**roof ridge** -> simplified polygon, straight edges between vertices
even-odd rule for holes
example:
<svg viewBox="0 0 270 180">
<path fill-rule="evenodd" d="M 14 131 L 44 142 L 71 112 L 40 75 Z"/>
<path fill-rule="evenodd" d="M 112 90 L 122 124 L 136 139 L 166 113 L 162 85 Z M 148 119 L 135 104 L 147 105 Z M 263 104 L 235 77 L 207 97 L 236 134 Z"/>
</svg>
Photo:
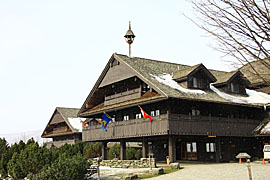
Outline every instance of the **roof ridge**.
<svg viewBox="0 0 270 180">
<path fill-rule="evenodd" d="M 131 59 L 134 58 L 146 60 L 151 61 L 163 63 L 166 63 L 175 65 L 179 65 L 184 66 L 191 67 L 191 65 L 182 64 L 170 62 L 159 60 L 152 59 L 139 57 L 129 57 L 126 55 L 115 53 L 117 55 L 122 56 L 126 56 L 126 57 Z"/>
<path fill-rule="evenodd" d="M 58 109 L 79 109 L 81 108 L 76 108 L 64 107 L 55 107 Z"/>
</svg>

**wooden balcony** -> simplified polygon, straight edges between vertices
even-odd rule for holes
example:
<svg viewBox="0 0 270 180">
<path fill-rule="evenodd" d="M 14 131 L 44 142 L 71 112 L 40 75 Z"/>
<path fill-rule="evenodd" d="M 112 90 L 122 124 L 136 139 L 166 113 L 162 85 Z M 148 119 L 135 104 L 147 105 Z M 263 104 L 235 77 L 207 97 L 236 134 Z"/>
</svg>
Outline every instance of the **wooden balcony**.
<svg viewBox="0 0 270 180">
<path fill-rule="evenodd" d="M 229 118 L 222 117 L 200 116 L 191 116 L 180 114 L 170 114 L 169 119 L 169 126 L 170 134 L 185 135 L 195 135 L 218 136 L 251 136 L 252 131 L 254 130 L 261 121 L 262 120 L 251 119 Z"/>
<path fill-rule="evenodd" d="M 139 88 L 131 90 L 116 94 L 109 96 L 107 96 L 106 95 L 104 104 L 105 106 L 114 104 L 122 102 L 129 100 L 136 99 L 141 97 L 141 88 Z"/>
<path fill-rule="evenodd" d="M 93 141 L 108 140 L 126 138 L 149 136 L 168 135 L 166 134 L 177 135 L 192 135 L 215 136 L 251 136 L 251 133 L 256 126 L 260 123 L 260 120 L 250 119 L 226 118 L 222 117 L 200 116 L 191 116 L 180 114 L 165 114 L 156 117 L 155 116 L 151 124 L 148 120 L 140 119 L 134 119 L 126 121 L 121 121 L 110 123 L 107 128 L 108 133 L 101 129 L 101 125 L 97 125 L 88 127 L 83 129 L 82 136 L 82 141 Z"/>
<path fill-rule="evenodd" d="M 147 120 L 142 119 L 134 119 L 126 121 L 119 121 L 110 123 L 107 127 L 107 132 L 101 129 L 101 125 L 97 125 L 88 127 L 83 129 L 82 136 L 82 140 L 85 141 L 95 141 L 102 140 L 117 139 L 133 137 L 139 137 L 157 135 L 163 135 L 168 133 L 168 126 L 169 124 L 168 119 L 168 115 L 167 114 L 154 117 L 152 122 L 151 123 Z"/>
</svg>

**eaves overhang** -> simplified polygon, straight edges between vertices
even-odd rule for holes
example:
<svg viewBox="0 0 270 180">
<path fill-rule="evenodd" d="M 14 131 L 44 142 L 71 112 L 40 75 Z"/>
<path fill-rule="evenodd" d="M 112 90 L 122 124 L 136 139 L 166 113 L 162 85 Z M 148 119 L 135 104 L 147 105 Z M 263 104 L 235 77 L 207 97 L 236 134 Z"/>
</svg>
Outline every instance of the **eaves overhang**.
<svg viewBox="0 0 270 180">
<path fill-rule="evenodd" d="M 105 111 L 108 112 L 119 110 L 120 110 L 136 106 L 140 105 L 144 105 L 153 103 L 161 101 L 168 99 L 168 97 L 162 97 L 158 96 L 160 97 L 154 97 L 146 99 L 148 100 L 140 101 L 135 101 L 131 103 L 127 104 L 121 105 L 121 103 L 116 104 L 108 106 L 106 106 L 103 108 L 98 109 L 91 111 L 87 111 L 80 114 L 79 113 L 79 117 L 88 117 L 90 116 L 99 114 L 105 112 Z M 124 101 L 123 103 L 125 103 Z"/>
</svg>

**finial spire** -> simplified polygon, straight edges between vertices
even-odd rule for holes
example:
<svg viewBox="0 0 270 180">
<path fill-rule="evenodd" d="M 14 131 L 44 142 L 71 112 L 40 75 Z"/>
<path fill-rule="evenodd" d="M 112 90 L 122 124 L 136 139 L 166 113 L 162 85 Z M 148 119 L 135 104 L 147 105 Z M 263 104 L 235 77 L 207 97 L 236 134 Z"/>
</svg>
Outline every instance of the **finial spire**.
<svg viewBox="0 0 270 180">
<path fill-rule="evenodd" d="M 129 20 L 129 29 L 124 37 L 125 37 L 126 41 L 129 45 L 129 57 L 131 57 L 131 44 L 133 43 L 135 36 L 132 30 L 131 29 L 131 23 Z"/>
</svg>

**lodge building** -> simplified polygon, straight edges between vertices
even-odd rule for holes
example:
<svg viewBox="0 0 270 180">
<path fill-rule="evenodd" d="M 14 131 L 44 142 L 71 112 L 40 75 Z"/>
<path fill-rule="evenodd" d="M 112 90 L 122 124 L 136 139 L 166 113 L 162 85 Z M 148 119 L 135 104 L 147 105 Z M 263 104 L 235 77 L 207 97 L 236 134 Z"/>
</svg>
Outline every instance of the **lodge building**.
<svg viewBox="0 0 270 180">
<path fill-rule="evenodd" d="M 125 159 L 126 142 L 141 142 L 143 158 L 151 152 L 157 160 L 165 160 L 167 155 L 172 162 L 179 160 L 190 160 L 220 162 L 232 161 L 239 152 L 246 152 L 253 157 L 262 157 L 263 138 L 253 136 L 252 131 L 269 115 L 269 106 L 265 106 L 265 102 L 258 101 L 254 95 L 262 95 L 246 88 L 251 86 L 253 81 L 252 76 L 245 76 L 241 69 L 231 72 L 227 72 L 208 69 L 202 64 L 191 66 L 123 55 L 114 53 L 109 60 L 104 69 L 78 113 L 80 118 L 87 118 L 89 122 L 100 118 L 105 111 L 113 120 L 107 127 L 107 132 L 103 131 L 100 125 L 90 124 L 82 129 L 82 141 L 93 142 L 102 142 L 102 155 L 105 160 L 107 158 L 107 142 L 120 142 L 120 158 Z M 138 105 L 153 118 L 152 123 L 142 118 Z M 259 89 L 263 87 L 255 87 L 252 89 Z M 264 94 L 267 100 L 269 95 Z"/>
<path fill-rule="evenodd" d="M 219 162 L 226 162 L 234 160 L 236 155 L 241 152 L 245 152 L 253 157 L 262 157 L 262 147 L 265 142 L 270 142 L 270 122 L 269 129 L 265 128 L 270 120 L 270 76 L 269 69 L 265 69 L 263 64 L 270 64 L 270 59 L 265 59 L 263 63 L 255 61 L 244 66 L 237 70 L 229 72 L 208 69 L 202 64 L 191 66 L 148 59 L 136 57 L 131 57 L 131 45 L 135 37 L 129 25 L 129 29 L 124 37 L 129 45 L 129 56 L 114 53 L 109 60 L 81 108 L 72 112 L 76 111 L 76 115 L 68 113 L 65 109 L 57 108 L 44 131 L 41 137 L 53 137 L 55 143 L 62 144 L 66 141 L 72 143 L 76 141 L 101 142 L 103 159 L 107 159 L 107 143 L 112 142 L 120 142 L 120 159 L 126 159 L 126 142 L 137 142 L 142 144 L 142 156 L 147 157 L 150 153 L 158 160 L 164 161 L 168 156 L 171 162 L 178 160 Z M 105 111 L 112 119 L 107 128 L 107 133 L 102 129 L 100 119 Z M 78 122 L 83 120 L 86 124 L 82 129 L 73 127 L 66 114 L 80 118 L 77 122 L 71 121 L 77 126 Z M 154 119 L 150 122 L 143 118 L 139 106 Z M 254 136 L 259 134 L 263 131 L 269 131 L 269 137 Z"/>
</svg>

